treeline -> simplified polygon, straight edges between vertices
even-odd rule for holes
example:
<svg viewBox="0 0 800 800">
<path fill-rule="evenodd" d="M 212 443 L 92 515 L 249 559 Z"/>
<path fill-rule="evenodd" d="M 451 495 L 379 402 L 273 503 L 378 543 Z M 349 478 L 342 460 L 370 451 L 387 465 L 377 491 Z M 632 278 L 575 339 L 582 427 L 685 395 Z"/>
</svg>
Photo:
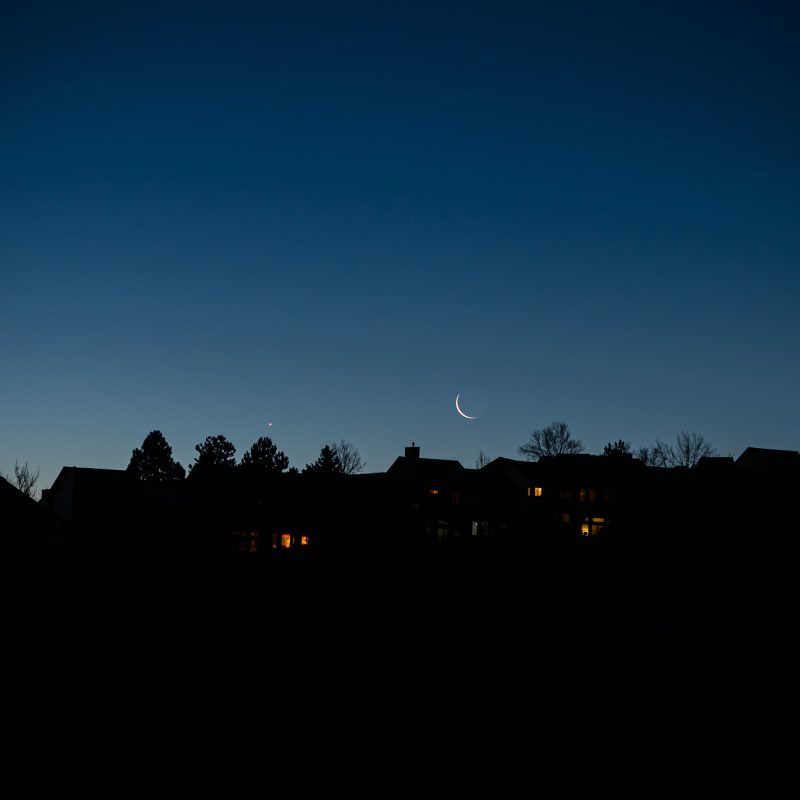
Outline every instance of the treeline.
<svg viewBox="0 0 800 800">
<path fill-rule="evenodd" d="M 195 445 L 197 455 L 187 471 L 172 455 L 172 449 L 160 431 L 154 429 L 145 438 L 141 447 L 133 450 L 126 470 L 138 479 L 152 482 L 179 481 L 187 478 L 225 474 L 236 470 L 252 474 L 300 474 L 300 470 L 289 465 L 289 459 L 268 436 L 261 437 L 245 452 L 237 463 L 235 446 L 223 435 L 209 436 L 202 442 Z M 602 454 L 610 457 L 633 456 L 649 467 L 694 467 L 702 457 L 717 456 L 716 448 L 702 435 L 697 433 L 679 432 L 673 445 L 657 439 L 654 445 L 632 449 L 631 442 L 623 439 L 607 443 Z M 529 460 L 536 461 L 543 457 L 582 453 L 586 451 L 581 440 L 573 437 L 566 422 L 554 421 L 544 428 L 533 431 L 528 440 L 518 447 L 518 453 Z M 342 439 L 338 443 L 324 444 L 316 461 L 303 466 L 302 473 L 351 475 L 362 471 L 366 465 L 355 445 Z M 5 476 L 6 480 L 27 496 L 35 499 L 39 470 L 15 463 L 14 476 Z M 482 449 L 475 461 L 475 468 L 480 469 L 492 460 Z"/>
<path fill-rule="evenodd" d="M 204 441 L 194 446 L 198 454 L 188 470 L 188 478 L 208 477 L 231 473 L 236 470 L 249 474 L 269 474 L 300 473 L 296 467 L 290 467 L 288 458 L 269 437 L 260 437 L 243 455 L 237 464 L 235 446 L 223 435 L 207 436 Z M 178 481 L 187 478 L 187 470 L 173 458 L 172 449 L 160 431 L 154 429 L 145 438 L 141 447 L 133 450 L 127 472 L 138 479 L 151 482 Z M 357 447 L 341 439 L 339 443 L 324 444 L 317 459 L 303 468 L 302 473 L 335 474 L 345 475 L 360 472 L 365 466 Z"/>
<path fill-rule="evenodd" d="M 660 440 L 651 446 L 640 447 L 634 451 L 631 446 L 631 442 L 621 439 L 606 445 L 603 452 L 605 456 L 615 457 L 632 455 L 648 466 L 663 467 L 694 467 L 701 458 L 717 455 L 712 443 L 699 433 L 679 432 L 674 445 Z M 518 448 L 518 452 L 530 460 L 536 461 L 542 457 L 581 453 L 585 450 L 581 440 L 573 437 L 566 422 L 555 421 L 544 428 L 534 430 L 527 441 Z"/>
<path fill-rule="evenodd" d="M 207 436 L 204 441 L 195 445 L 197 456 L 188 471 L 188 478 L 226 474 L 236 470 L 251 474 L 299 474 L 300 470 L 289 465 L 289 459 L 268 436 L 261 437 L 245 452 L 237 463 L 235 446 L 223 435 Z M 630 442 L 623 439 L 607 443 L 602 454 L 609 457 L 635 457 L 648 466 L 662 467 L 695 466 L 701 458 L 716 455 L 714 446 L 702 434 L 679 432 L 674 445 L 657 439 L 653 446 L 640 447 L 634 451 Z M 172 457 L 172 449 L 160 431 L 154 429 L 144 440 L 141 447 L 133 450 L 127 471 L 139 479 L 147 481 L 178 481 L 187 478 L 187 470 Z M 583 453 L 585 449 L 581 440 L 573 437 L 566 422 L 555 421 L 544 428 L 534 430 L 527 441 L 517 449 L 520 454 L 533 461 L 544 457 Z M 324 445 L 315 461 L 304 466 L 302 473 L 351 475 L 362 471 L 365 465 L 356 446 L 342 439 L 337 443 Z M 492 460 L 482 450 L 475 463 L 476 469 L 484 466 Z"/>
</svg>

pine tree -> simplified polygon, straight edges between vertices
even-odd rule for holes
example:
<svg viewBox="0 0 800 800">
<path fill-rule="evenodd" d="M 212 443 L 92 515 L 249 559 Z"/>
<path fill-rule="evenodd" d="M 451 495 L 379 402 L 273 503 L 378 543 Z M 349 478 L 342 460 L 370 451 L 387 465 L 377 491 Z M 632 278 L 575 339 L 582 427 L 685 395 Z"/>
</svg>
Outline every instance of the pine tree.
<svg viewBox="0 0 800 800">
<path fill-rule="evenodd" d="M 320 455 L 316 461 L 311 464 L 306 465 L 303 471 L 304 474 L 320 474 L 324 475 L 345 474 L 342 465 L 334 449 L 326 444 L 321 450 Z"/>
<path fill-rule="evenodd" d="M 621 439 L 613 443 L 608 443 L 604 448 L 603 455 L 612 457 L 621 456 L 626 456 L 631 454 L 631 443 Z"/>
<path fill-rule="evenodd" d="M 204 442 L 196 445 L 195 449 L 198 453 L 190 472 L 190 476 L 221 474 L 236 467 L 235 452 L 235 446 L 222 435 L 207 436 Z"/>
<path fill-rule="evenodd" d="M 172 449 L 160 431 L 154 430 L 147 435 L 143 442 L 142 447 L 134 449 L 127 469 L 128 473 L 140 480 L 157 482 L 182 480 L 185 476 L 185 471 L 182 465 L 174 460 L 172 456 Z"/>
<path fill-rule="evenodd" d="M 275 474 L 284 472 L 289 467 L 289 459 L 282 451 L 278 451 L 276 446 L 269 437 L 260 437 L 242 457 L 240 467 L 247 471 Z"/>
</svg>

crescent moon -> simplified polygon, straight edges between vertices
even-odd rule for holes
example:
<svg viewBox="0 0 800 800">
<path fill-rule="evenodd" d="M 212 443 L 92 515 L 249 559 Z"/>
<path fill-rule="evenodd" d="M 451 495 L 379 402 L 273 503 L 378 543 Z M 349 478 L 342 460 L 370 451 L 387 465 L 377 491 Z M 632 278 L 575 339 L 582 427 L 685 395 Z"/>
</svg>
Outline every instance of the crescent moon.
<svg viewBox="0 0 800 800">
<path fill-rule="evenodd" d="M 460 393 L 458 393 L 455 400 L 455 406 L 458 413 L 460 415 L 464 418 L 470 420 L 474 420 L 478 418 L 475 416 L 471 416 L 463 412 L 459 404 Z"/>
</svg>

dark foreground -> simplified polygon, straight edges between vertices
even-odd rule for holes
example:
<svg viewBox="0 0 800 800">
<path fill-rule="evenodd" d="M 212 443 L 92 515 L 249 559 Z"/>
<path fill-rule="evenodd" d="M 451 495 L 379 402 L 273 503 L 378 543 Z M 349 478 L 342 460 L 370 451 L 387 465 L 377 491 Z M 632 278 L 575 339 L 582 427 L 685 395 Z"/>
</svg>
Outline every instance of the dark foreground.
<svg viewBox="0 0 800 800">
<path fill-rule="evenodd" d="M 343 556 L 307 553 L 265 558 L 37 558 L 4 565 L 2 606 L 5 656 L 2 666 L 5 750 L 80 761 L 185 759 L 236 763 L 326 749 L 341 752 L 372 746 L 431 748 L 457 738 L 480 743 L 522 728 L 532 734 L 558 722 L 627 720 L 654 726 L 669 722 L 694 727 L 755 715 L 791 718 L 800 708 L 795 585 L 785 560 L 708 549 L 691 555 L 676 546 L 647 547 L 580 541 L 555 545 L 510 542 Z"/>
</svg>

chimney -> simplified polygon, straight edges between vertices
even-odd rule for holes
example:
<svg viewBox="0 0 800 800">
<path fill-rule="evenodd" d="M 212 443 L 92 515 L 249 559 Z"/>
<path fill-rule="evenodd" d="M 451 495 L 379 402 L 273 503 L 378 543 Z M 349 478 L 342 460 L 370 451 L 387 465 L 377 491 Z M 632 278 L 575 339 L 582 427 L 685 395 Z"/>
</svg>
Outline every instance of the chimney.
<svg viewBox="0 0 800 800">
<path fill-rule="evenodd" d="M 410 460 L 419 460 L 420 448 L 415 446 L 415 442 L 412 442 L 412 446 L 405 448 L 405 457 Z"/>
</svg>

